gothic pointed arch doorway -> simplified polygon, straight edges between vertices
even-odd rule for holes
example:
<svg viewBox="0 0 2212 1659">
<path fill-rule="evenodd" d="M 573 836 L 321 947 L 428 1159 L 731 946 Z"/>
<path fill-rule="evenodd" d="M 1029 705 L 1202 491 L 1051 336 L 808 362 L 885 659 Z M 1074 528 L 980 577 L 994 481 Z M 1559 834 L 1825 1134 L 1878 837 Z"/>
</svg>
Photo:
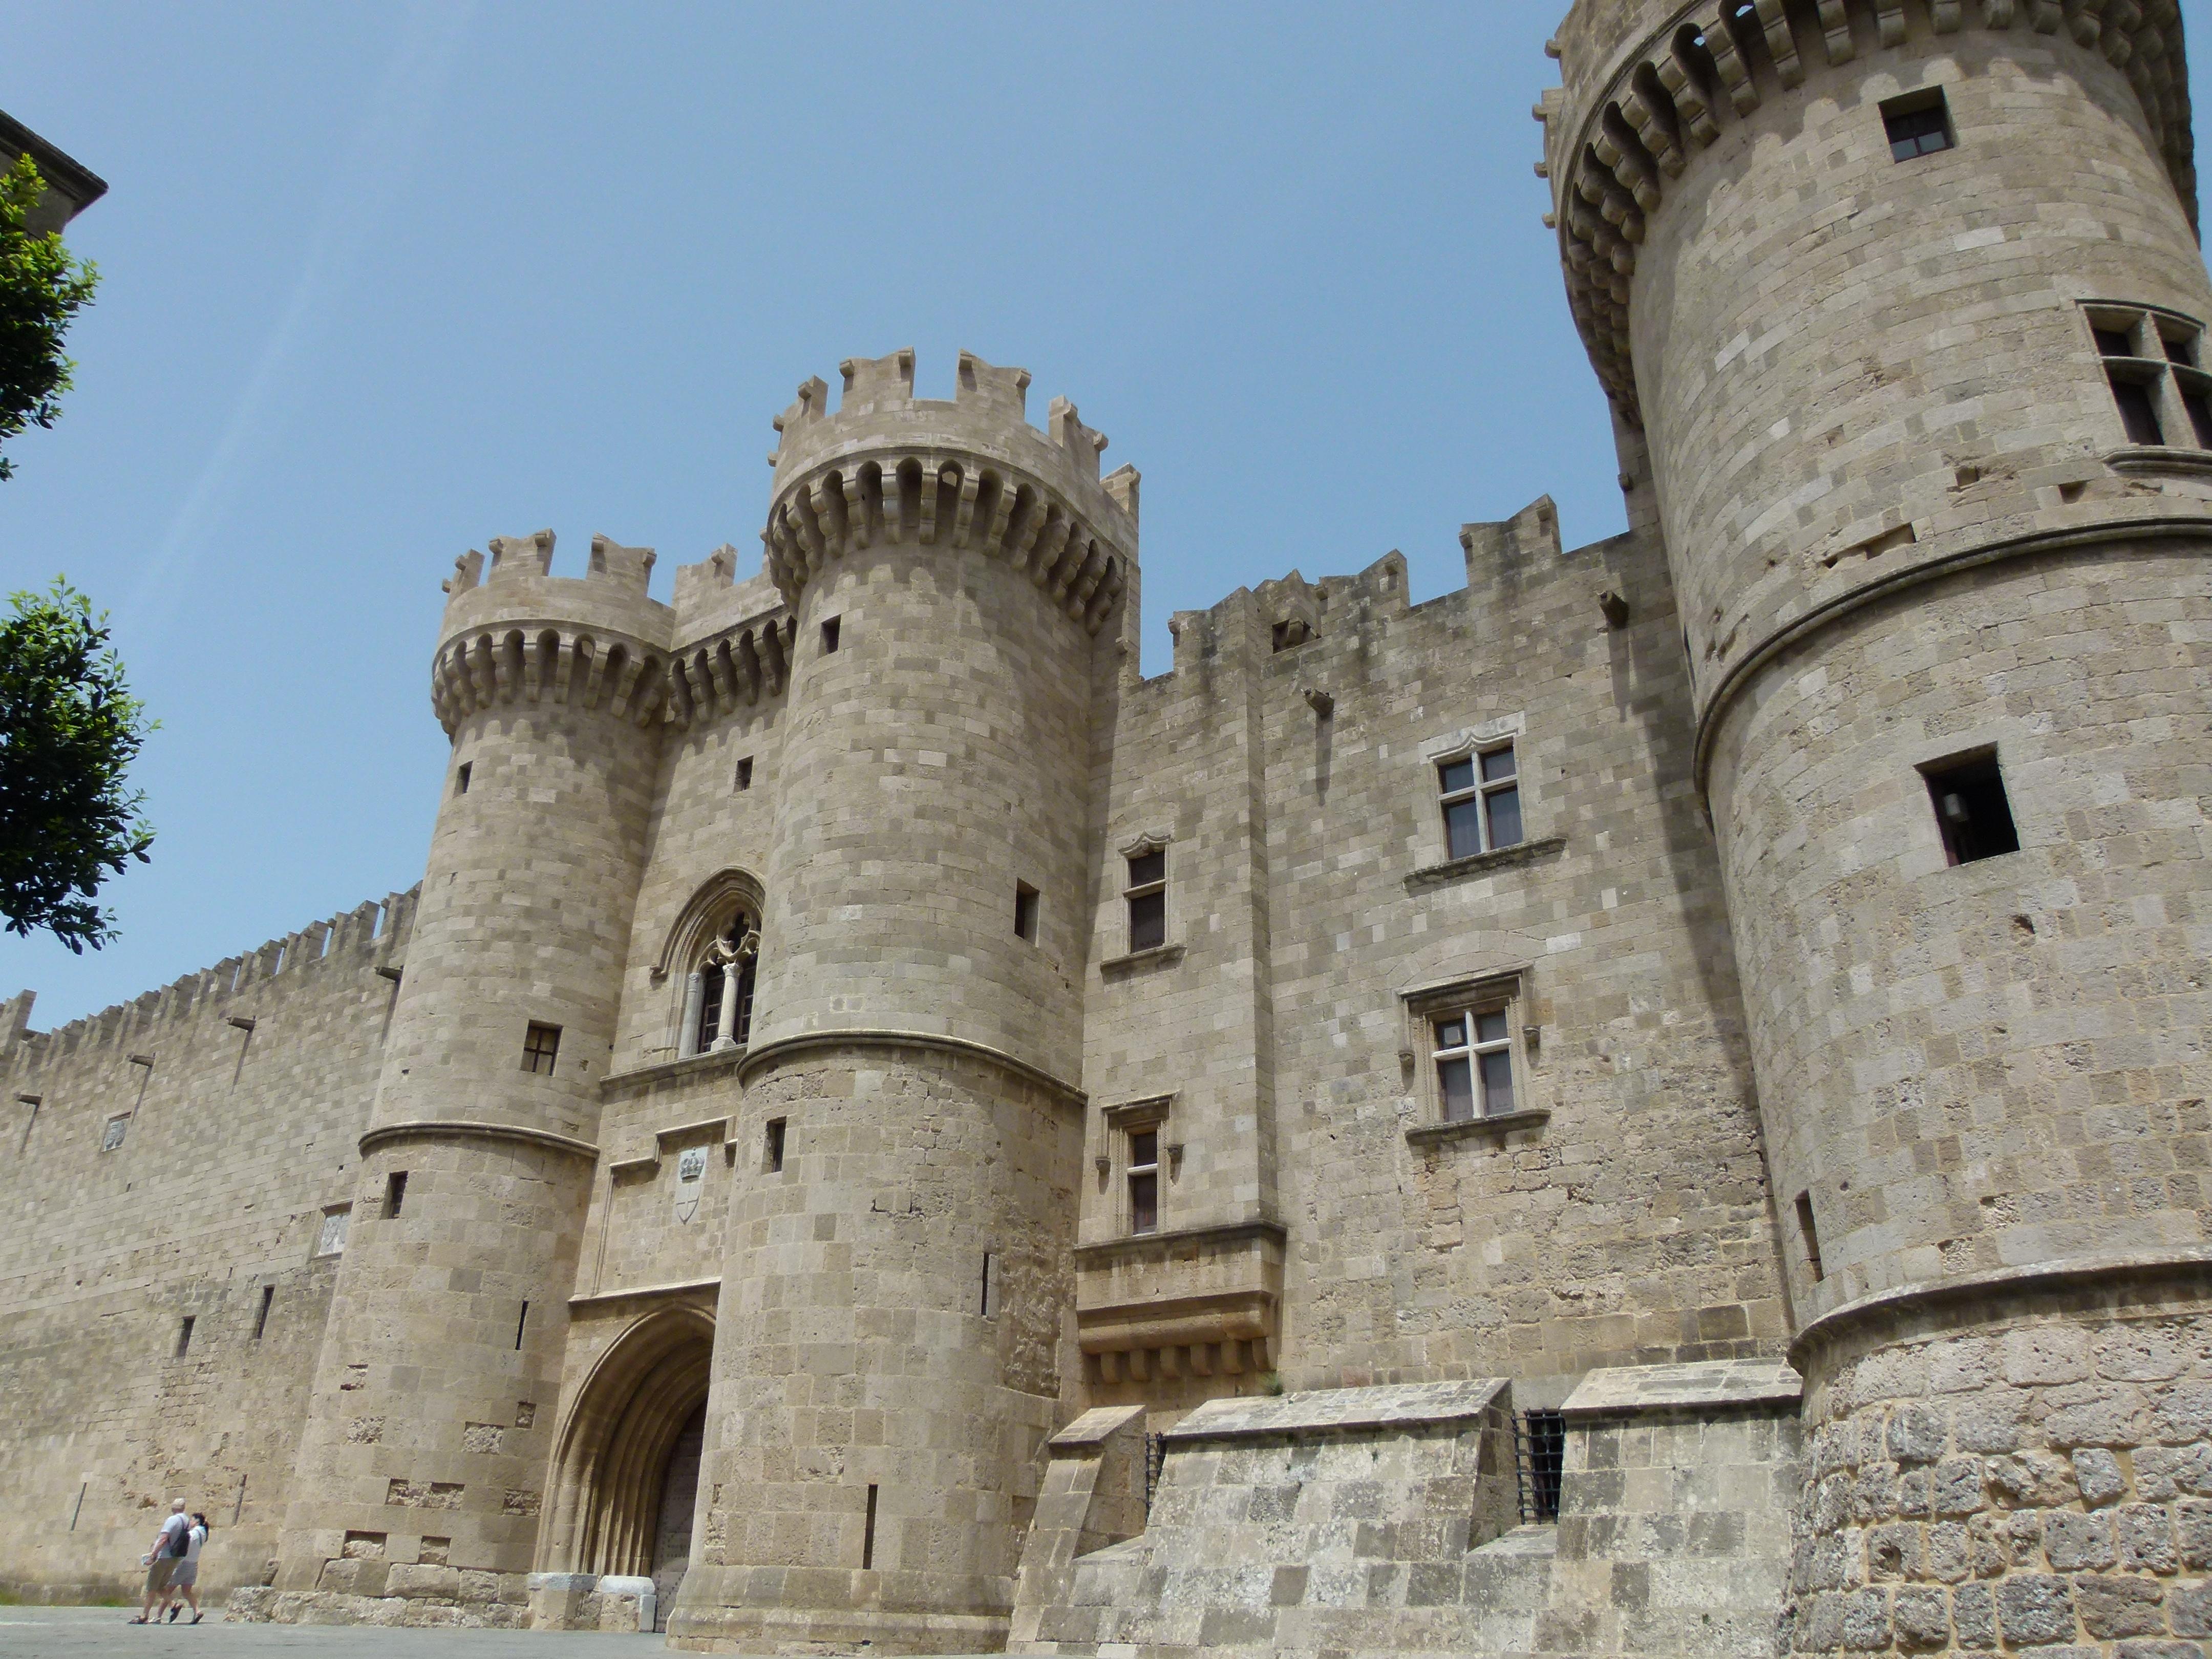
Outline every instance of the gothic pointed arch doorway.
<svg viewBox="0 0 2212 1659">
<path fill-rule="evenodd" d="M 660 1310 L 637 1321 L 605 1351 L 581 1389 L 556 1445 L 553 1520 L 542 1536 L 540 1571 L 653 1577 L 658 1593 L 659 1623 L 663 1628 L 689 1559 L 710 1372 L 714 1322 L 704 1310 L 684 1307 Z"/>
</svg>

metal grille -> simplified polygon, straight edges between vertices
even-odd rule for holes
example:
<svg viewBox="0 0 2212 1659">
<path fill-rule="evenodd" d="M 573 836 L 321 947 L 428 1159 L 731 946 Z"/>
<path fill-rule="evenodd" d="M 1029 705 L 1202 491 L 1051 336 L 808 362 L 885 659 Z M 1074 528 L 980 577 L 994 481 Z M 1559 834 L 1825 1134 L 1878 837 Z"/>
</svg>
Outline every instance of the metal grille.
<svg viewBox="0 0 2212 1659">
<path fill-rule="evenodd" d="M 1149 1516 L 1163 1469 L 1166 1449 L 1164 1434 L 1150 1433 L 1146 1436 L 1146 1473 L 1145 1498 L 1146 1512 Z"/>
<path fill-rule="evenodd" d="M 1556 1411 L 1531 1411 L 1517 1414 L 1514 1419 L 1521 1515 L 1523 1523 L 1557 1522 L 1564 1458 L 1565 1431 L 1563 1416 Z"/>
</svg>

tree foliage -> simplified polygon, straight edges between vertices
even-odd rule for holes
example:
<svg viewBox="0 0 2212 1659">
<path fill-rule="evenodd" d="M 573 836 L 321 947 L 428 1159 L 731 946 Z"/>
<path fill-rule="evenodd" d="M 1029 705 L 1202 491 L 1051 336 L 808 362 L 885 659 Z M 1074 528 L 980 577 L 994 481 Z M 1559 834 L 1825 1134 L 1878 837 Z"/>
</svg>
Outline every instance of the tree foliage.
<svg viewBox="0 0 2212 1659">
<path fill-rule="evenodd" d="M 32 157 L 25 153 L 0 179 L 0 445 L 11 441 L 28 426 L 51 427 L 58 413 L 60 395 L 70 387 L 73 363 L 61 353 L 63 337 L 76 313 L 91 301 L 98 274 L 90 262 L 74 262 L 57 232 L 34 236 L 26 229 L 27 220 L 40 199 L 45 185 Z M 13 476 L 13 463 L 0 455 L 0 480 Z"/>
<path fill-rule="evenodd" d="M 110 646 L 105 615 L 95 617 L 87 599 L 58 579 L 49 592 L 12 594 L 13 614 L 0 621 L 0 921 L 18 936 L 45 928 L 74 951 L 100 947 L 118 937 L 110 916 L 94 902 L 103 882 L 133 860 L 145 863 L 154 833 L 142 815 L 143 794 L 127 791 L 125 773 L 155 726 L 127 689 L 121 661 Z"/>
</svg>

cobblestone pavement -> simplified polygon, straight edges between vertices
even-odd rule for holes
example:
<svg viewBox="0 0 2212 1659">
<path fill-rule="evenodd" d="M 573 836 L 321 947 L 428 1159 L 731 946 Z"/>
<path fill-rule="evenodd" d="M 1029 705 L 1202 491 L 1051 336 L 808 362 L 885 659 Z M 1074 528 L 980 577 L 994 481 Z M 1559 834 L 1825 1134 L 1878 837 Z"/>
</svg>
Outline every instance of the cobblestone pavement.
<svg viewBox="0 0 2212 1659">
<path fill-rule="evenodd" d="M 197 1628 L 182 1623 L 147 1629 L 129 1625 L 134 1607 L 0 1607 L 0 1659 L 105 1659 L 117 1655 L 207 1656 L 316 1654 L 343 1659 L 374 1655 L 377 1659 L 623 1659 L 668 1651 L 660 1635 L 572 1633 L 224 1623 L 215 1611 Z"/>
</svg>

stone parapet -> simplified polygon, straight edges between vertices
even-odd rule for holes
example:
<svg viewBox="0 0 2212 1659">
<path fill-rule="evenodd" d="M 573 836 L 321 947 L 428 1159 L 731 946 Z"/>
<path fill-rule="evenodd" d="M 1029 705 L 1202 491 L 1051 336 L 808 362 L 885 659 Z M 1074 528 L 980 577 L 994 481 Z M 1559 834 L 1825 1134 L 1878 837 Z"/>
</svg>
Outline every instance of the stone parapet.
<svg viewBox="0 0 2212 1659">
<path fill-rule="evenodd" d="M 956 398 L 950 402 L 913 398 L 914 353 L 905 349 L 877 360 L 849 359 L 842 366 L 846 392 L 836 415 L 826 413 L 826 386 L 817 378 L 800 386 L 798 400 L 778 420 L 775 492 L 763 537 L 769 575 L 795 609 L 801 589 L 828 562 L 874 545 L 978 549 L 1020 569 L 1070 617 L 1095 635 L 1126 588 L 1136 554 L 1137 474 L 1130 468 L 1101 480 L 1097 459 L 1107 440 L 1082 423 L 1073 404 L 1054 399 L 1048 436 L 1025 423 L 1026 369 L 998 368 L 963 352 Z"/>
</svg>

